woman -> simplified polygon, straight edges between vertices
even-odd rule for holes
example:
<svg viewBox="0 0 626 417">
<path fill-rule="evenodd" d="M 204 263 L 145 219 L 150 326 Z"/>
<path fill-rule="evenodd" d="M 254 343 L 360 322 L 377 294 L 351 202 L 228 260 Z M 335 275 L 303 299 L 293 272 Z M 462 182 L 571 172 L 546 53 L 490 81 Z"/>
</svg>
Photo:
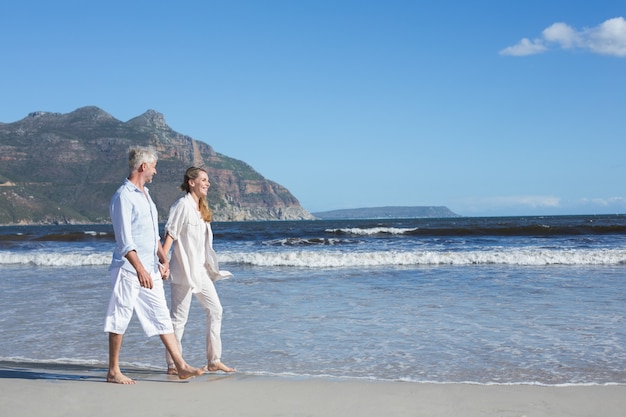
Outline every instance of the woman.
<svg viewBox="0 0 626 417">
<path fill-rule="evenodd" d="M 207 194 L 210 184 L 207 172 L 204 168 L 191 167 L 186 170 L 181 189 L 187 193 L 172 205 L 165 228 L 166 235 L 163 247 L 167 254 L 173 244 L 173 251 L 170 262 L 171 286 L 171 315 L 175 334 L 182 352 L 181 342 L 190 309 L 192 294 L 197 298 L 206 314 L 206 351 L 208 363 L 208 371 L 214 372 L 218 371 L 231 372 L 236 371 L 221 362 L 221 334 L 222 307 L 213 282 L 233 275 L 226 271 L 220 271 L 216 254 L 212 247 L 213 235 L 211 227 L 212 213 L 207 202 Z M 167 353 L 168 374 L 177 374 L 172 358 Z"/>
</svg>

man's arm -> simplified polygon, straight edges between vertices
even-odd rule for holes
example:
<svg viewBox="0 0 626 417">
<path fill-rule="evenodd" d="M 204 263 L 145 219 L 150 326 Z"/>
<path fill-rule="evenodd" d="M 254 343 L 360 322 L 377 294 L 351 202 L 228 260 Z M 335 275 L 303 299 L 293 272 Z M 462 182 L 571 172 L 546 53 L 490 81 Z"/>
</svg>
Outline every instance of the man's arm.
<svg viewBox="0 0 626 417">
<path fill-rule="evenodd" d="M 132 204 L 125 195 L 119 194 L 114 197 L 110 205 L 110 214 L 114 232 L 118 253 L 123 256 L 129 252 L 136 250 L 136 246 L 132 236 Z"/>
</svg>

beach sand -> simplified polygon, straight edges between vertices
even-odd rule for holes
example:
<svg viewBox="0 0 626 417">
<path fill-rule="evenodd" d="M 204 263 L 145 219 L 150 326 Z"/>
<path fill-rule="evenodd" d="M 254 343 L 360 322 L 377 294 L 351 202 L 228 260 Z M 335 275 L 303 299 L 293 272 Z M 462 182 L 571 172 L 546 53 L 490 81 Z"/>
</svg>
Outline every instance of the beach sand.
<svg viewBox="0 0 626 417">
<path fill-rule="evenodd" d="M 58 416 L 95 417 L 116 415 L 137 417 L 148 416 L 275 416 L 358 416 L 448 416 L 549 417 L 568 416 L 621 417 L 626 415 L 626 385 L 557 387 L 526 385 L 500 385 L 444 384 L 343 380 L 324 378 L 286 378 L 236 374 L 207 374 L 188 381 L 180 381 L 174 377 L 159 373 L 124 371 L 138 381 L 136 385 L 123 386 L 105 382 L 106 370 L 56 367 L 41 368 L 18 366 L 0 366 L 0 416 L 54 417 Z"/>
</svg>

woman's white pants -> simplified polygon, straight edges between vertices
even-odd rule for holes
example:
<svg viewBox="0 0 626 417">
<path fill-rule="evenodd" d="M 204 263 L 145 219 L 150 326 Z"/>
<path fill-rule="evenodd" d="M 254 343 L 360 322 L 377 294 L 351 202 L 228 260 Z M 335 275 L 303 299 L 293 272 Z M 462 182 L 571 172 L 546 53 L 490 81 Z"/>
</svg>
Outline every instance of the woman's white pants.
<svg viewBox="0 0 626 417">
<path fill-rule="evenodd" d="M 208 364 L 212 364 L 220 362 L 222 353 L 221 330 L 222 315 L 223 311 L 214 283 L 207 277 L 200 292 L 195 293 L 196 298 L 205 312 L 206 316 L 206 352 Z M 190 309 L 193 292 L 187 285 L 171 284 L 171 315 L 174 332 L 178 341 L 182 353 L 182 340 Z M 168 368 L 174 368 L 174 362 L 169 354 L 170 353 L 166 353 Z"/>
</svg>

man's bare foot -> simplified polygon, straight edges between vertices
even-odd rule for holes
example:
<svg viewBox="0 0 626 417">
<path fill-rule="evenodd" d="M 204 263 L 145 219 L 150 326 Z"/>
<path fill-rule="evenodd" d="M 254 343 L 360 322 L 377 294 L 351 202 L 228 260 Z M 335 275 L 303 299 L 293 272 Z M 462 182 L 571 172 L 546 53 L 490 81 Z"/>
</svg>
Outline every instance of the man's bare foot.
<svg viewBox="0 0 626 417">
<path fill-rule="evenodd" d="M 207 368 L 209 372 L 214 372 L 221 371 L 229 373 L 233 372 L 237 372 L 235 368 L 231 368 L 227 366 L 221 362 L 217 362 L 208 365 Z"/>
<path fill-rule="evenodd" d="M 136 382 L 132 379 L 126 376 L 120 372 L 121 373 L 113 373 L 109 372 L 107 375 L 107 382 L 111 383 L 124 384 L 135 384 Z"/>
<path fill-rule="evenodd" d="M 176 368 L 174 367 L 175 368 L 168 367 L 167 372 L 168 375 L 178 375 L 178 372 Z"/>
<path fill-rule="evenodd" d="M 199 376 L 203 374 L 207 371 L 207 367 L 206 366 L 202 368 L 195 368 L 188 365 L 187 364 L 184 368 L 177 370 L 177 374 L 179 379 L 188 379 L 194 377 Z"/>
</svg>

